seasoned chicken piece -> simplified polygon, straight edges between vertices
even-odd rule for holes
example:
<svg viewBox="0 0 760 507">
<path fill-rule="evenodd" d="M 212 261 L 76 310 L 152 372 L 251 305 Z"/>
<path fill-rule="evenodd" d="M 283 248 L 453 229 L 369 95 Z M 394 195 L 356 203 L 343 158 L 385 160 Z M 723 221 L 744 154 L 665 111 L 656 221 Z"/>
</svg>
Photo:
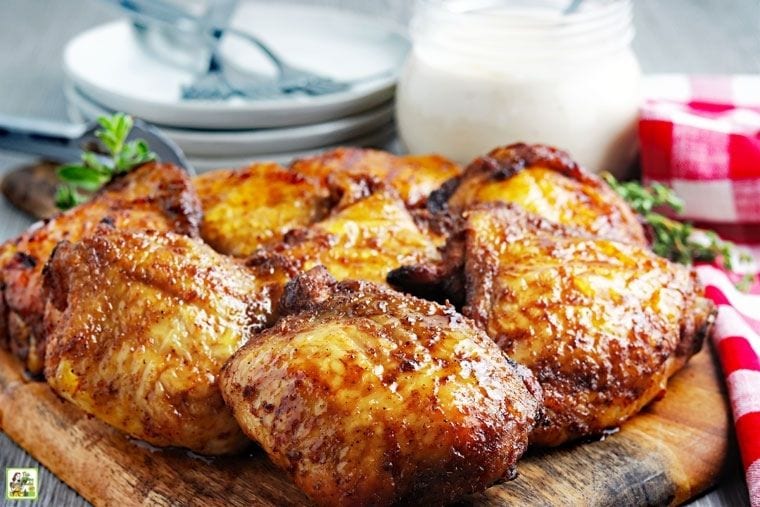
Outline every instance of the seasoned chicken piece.
<svg viewBox="0 0 760 507">
<path fill-rule="evenodd" d="M 286 235 L 282 244 L 257 252 L 248 261 L 248 265 L 264 271 L 270 269 L 292 277 L 318 265 L 324 265 L 333 276 L 339 279 L 358 279 L 384 283 L 389 271 L 402 265 L 441 258 L 437 247 L 441 236 L 421 220 L 415 220 L 393 189 L 381 188 L 370 195 L 347 206 L 326 219 L 307 228 L 294 229 Z"/>
<path fill-rule="evenodd" d="M 42 326 L 43 302 L 41 287 L 41 272 L 57 243 L 63 240 L 76 241 L 92 233 L 102 221 L 121 229 L 147 229 L 172 231 L 196 237 L 201 214 L 199 202 L 188 177 L 180 168 L 165 164 L 147 164 L 112 182 L 89 202 L 34 225 L 18 238 L 9 241 L 3 248 L 13 252 L 12 256 L 3 254 L 3 263 L 0 270 L 3 283 L 4 317 L 0 317 L 0 325 L 5 319 L 12 351 L 23 360 L 31 373 L 40 373 L 43 368 L 45 336 Z"/>
<path fill-rule="evenodd" d="M 53 390 L 85 411 L 124 432 L 158 446 L 182 446 L 204 454 L 219 454 L 239 450 L 247 443 L 220 394 L 217 377 L 224 362 L 247 341 L 252 332 L 265 326 L 271 318 L 272 298 L 280 295 L 237 262 L 216 252 L 198 240 L 171 233 L 129 232 L 102 229 L 76 244 L 60 243 L 45 270 L 45 290 L 49 301 L 45 315 L 57 321 L 48 338 L 45 375 Z"/>
<path fill-rule="evenodd" d="M 211 246 L 221 253 L 241 257 L 249 256 L 259 247 L 280 242 L 285 233 L 294 228 L 308 225 L 324 217 L 330 211 L 331 199 L 328 187 L 313 179 L 273 163 L 261 163 L 237 170 L 221 170 L 209 172 L 195 178 L 194 183 L 202 204 L 204 215 L 201 227 L 201 235 Z"/>
<path fill-rule="evenodd" d="M 448 180 L 460 174 L 462 170 L 457 164 L 437 155 L 418 155 L 398 156 L 382 151 L 358 148 L 339 148 L 314 157 L 296 160 L 291 165 L 292 170 L 326 181 L 330 177 L 335 185 L 350 185 L 352 178 L 367 175 L 394 187 L 408 207 L 424 206 L 429 194 Z"/>
<path fill-rule="evenodd" d="M 219 252 L 239 257 L 251 255 L 259 248 L 277 244 L 288 231 L 308 226 L 370 194 L 373 186 L 384 183 L 396 189 L 408 207 L 423 206 L 428 194 L 450 178 L 462 172 L 457 165 L 437 156 L 414 156 L 398 157 L 385 152 L 355 148 L 340 148 L 315 157 L 295 161 L 290 170 L 273 163 L 255 164 L 243 169 L 214 171 L 201 175 L 194 180 L 204 212 L 200 235 Z"/>
<path fill-rule="evenodd" d="M 260 444 L 274 462 L 289 473 L 297 485 L 319 505 L 438 505 L 479 490 L 514 474 L 515 463 L 524 451 L 540 405 L 540 391 L 528 370 L 509 361 L 487 337 L 451 307 L 420 300 L 368 282 L 348 281 L 336 284 L 323 268 L 317 268 L 289 283 L 282 301 L 286 317 L 254 338 L 224 366 L 221 376 L 222 394 L 246 434 Z"/>
<path fill-rule="evenodd" d="M 647 245 L 643 228 L 634 212 L 606 183 L 594 175 L 586 172 L 564 152 L 544 145 L 513 144 L 509 146 L 497 148 L 484 157 L 478 158 L 469 165 L 462 176 L 451 180 L 430 197 L 428 205 L 434 212 L 446 207 L 456 211 L 478 203 L 491 202 L 516 203 L 526 210 L 555 222 L 580 228 L 592 234 L 639 245 Z"/>
<path fill-rule="evenodd" d="M 531 435 L 532 443 L 551 446 L 617 426 L 665 391 L 667 380 L 699 349 L 714 320 L 715 306 L 703 296 L 703 291 L 692 269 L 671 263 L 640 246 L 594 237 L 526 213 L 518 208 L 499 203 L 483 205 L 465 211 L 458 231 L 451 237 L 441 264 L 406 267 L 390 273 L 389 282 L 412 292 L 451 298 L 464 304 L 463 313 L 474 320 L 513 359 L 532 369 L 543 389 L 547 414 Z"/>
<path fill-rule="evenodd" d="M 5 301 L 5 291 L 4 270 L 1 268 L 8 263 L 13 257 L 16 251 L 16 246 L 14 242 L 6 242 L 0 245 L 0 348 L 6 349 L 10 349 L 8 326 L 8 314 L 7 305 Z"/>
</svg>

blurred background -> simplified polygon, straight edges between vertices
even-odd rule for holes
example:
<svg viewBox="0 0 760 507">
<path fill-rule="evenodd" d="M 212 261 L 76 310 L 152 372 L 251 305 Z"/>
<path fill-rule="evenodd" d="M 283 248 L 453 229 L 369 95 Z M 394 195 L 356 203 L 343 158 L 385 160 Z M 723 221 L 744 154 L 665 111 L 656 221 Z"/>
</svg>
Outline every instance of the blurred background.
<svg viewBox="0 0 760 507">
<path fill-rule="evenodd" d="M 362 89 L 364 82 L 386 72 L 394 73 L 390 80 L 379 79 L 359 91 L 328 97 L 297 97 L 295 103 L 337 103 L 335 110 L 305 111 L 307 115 L 256 119 L 228 123 L 218 120 L 231 117 L 224 111 L 212 118 L 202 117 L 190 125 L 180 117 L 168 116 L 144 101 L 140 105 L 156 116 L 144 115 L 147 110 L 97 94 L 120 85 L 128 89 L 132 84 L 116 74 L 134 72 L 119 60 L 127 58 L 103 46 L 117 43 L 118 33 L 81 38 L 75 60 L 82 71 L 69 72 L 68 84 L 64 69 L 64 50 L 71 39 L 105 23 L 127 17 L 127 11 L 116 4 L 136 6 L 152 2 L 109 0 L 69 0 L 62 2 L 39 0 L 3 0 L 0 21 L 0 114 L 65 121 L 88 120 L 104 109 L 120 109 L 173 130 L 170 134 L 202 170 L 243 163 L 254 158 L 273 158 L 284 162 L 292 155 L 337 144 L 371 145 L 395 151 L 438 151 L 461 162 L 495 142 L 475 131 L 483 140 L 446 153 L 450 141 L 434 143 L 412 134 L 427 130 L 438 140 L 446 134 L 431 129 L 407 128 L 408 143 L 399 143 L 397 133 L 390 122 L 394 116 L 391 85 L 398 77 L 406 48 L 377 45 L 379 58 L 387 60 L 352 72 L 352 67 L 359 59 L 343 62 L 343 55 L 327 53 L 314 69 L 348 71 L 337 80 L 355 79 Z M 660 74 L 750 74 L 760 72 L 760 3 L 756 0 L 636 0 L 631 2 L 636 36 L 631 45 L 645 77 Z M 368 23 L 378 33 L 362 34 L 365 46 L 395 31 L 407 37 L 414 2 L 405 0 L 302 0 L 283 2 L 259 0 L 254 5 L 271 5 L 276 10 L 288 5 L 316 8 L 333 7 Z M 278 27 L 249 9 L 234 25 L 263 36 L 288 63 L 309 65 L 313 55 L 322 55 L 318 43 L 306 52 L 281 44 L 276 35 L 285 28 L 284 36 L 301 32 L 300 26 L 286 23 Z M 586 156 L 583 146 L 556 135 L 540 139 L 527 127 L 514 133 L 528 141 L 548 142 L 570 150 L 581 162 L 597 172 L 601 166 L 621 174 L 629 158 L 627 153 L 616 158 Z M 116 69 L 110 82 L 95 90 L 82 85 L 82 81 L 104 77 L 83 75 L 90 69 Z M 238 61 L 258 52 L 239 40 L 221 46 Z M 195 58 L 193 72 L 202 72 L 210 56 L 206 53 Z M 187 8 L 207 4 L 207 0 L 170 1 Z M 327 25 L 322 32 L 302 34 L 304 39 L 325 37 L 333 29 Z M 0 156 L 0 170 L 14 164 L 18 157 Z M 337 17 L 338 37 L 349 37 L 353 35 Z M 587 122 L 593 123 L 603 107 L 588 113 Z M 540 3 L 562 6 L 573 2 L 544 0 Z M 421 110 L 406 108 L 400 110 L 415 118 Z M 426 127 L 440 125 L 439 118 L 428 118 Z M 547 129 L 550 122 L 537 118 L 538 128 Z M 514 141 L 506 131 L 497 143 Z M 596 29 L 580 26 L 592 37 L 597 37 Z M 589 0 L 580 6 L 592 8 L 596 0 Z M 224 25 L 224 14 L 220 22 L 209 21 L 210 25 Z M 413 103 L 426 98 L 410 95 Z M 583 125 L 578 114 L 574 115 L 576 125 Z M 413 84 L 419 73 L 412 73 L 409 81 Z M 618 135 L 631 137 L 632 121 L 627 133 Z M 252 109 L 257 115 L 263 109 L 256 105 Z M 225 62 L 225 71 L 236 66 Z M 158 88 L 163 76 L 155 76 Z M 154 82 L 143 80 L 148 89 Z M 493 39 L 477 43 L 492 44 Z"/>
<path fill-rule="evenodd" d="M 636 35 L 633 46 L 645 74 L 660 73 L 760 73 L 760 2 L 754 0 L 635 0 L 633 4 Z M 66 41 L 86 29 L 123 16 L 114 8 L 98 0 L 3 0 L 0 9 L 0 67 L 2 74 L 0 81 L 0 112 L 46 118 L 67 119 L 62 87 L 63 79 L 62 54 Z M 405 25 L 409 20 L 413 2 L 406 0 L 345 0 L 333 1 L 303 0 L 304 4 L 326 4 L 367 12 Z"/>
</svg>

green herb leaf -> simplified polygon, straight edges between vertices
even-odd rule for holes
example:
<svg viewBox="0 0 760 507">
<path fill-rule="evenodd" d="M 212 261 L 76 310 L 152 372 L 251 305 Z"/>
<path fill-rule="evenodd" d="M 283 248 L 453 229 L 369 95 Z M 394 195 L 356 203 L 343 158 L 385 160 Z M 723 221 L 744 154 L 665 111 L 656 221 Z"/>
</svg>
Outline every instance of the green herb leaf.
<svg viewBox="0 0 760 507">
<path fill-rule="evenodd" d="M 656 254 L 682 264 L 690 265 L 696 262 L 717 262 L 729 271 L 734 271 L 733 260 L 737 245 L 722 239 L 712 231 L 695 228 L 692 224 L 675 220 L 653 211 L 661 207 L 667 207 L 677 212 L 683 211 L 683 201 L 669 188 L 656 182 L 647 188 L 636 181 L 620 182 L 609 173 L 603 175 L 605 180 L 642 218 L 650 227 L 652 235 L 652 251 Z M 741 262 L 751 262 L 752 258 L 747 252 L 740 252 L 739 257 Z"/>
<path fill-rule="evenodd" d="M 133 121 L 131 117 L 123 113 L 116 113 L 113 115 L 100 117 L 98 120 L 103 129 L 96 132 L 96 136 L 101 140 L 111 154 L 115 155 L 121 152 L 125 141 L 133 126 Z"/>
<path fill-rule="evenodd" d="M 144 140 L 140 139 L 126 144 L 121 152 L 115 158 L 115 172 L 117 173 L 129 171 L 133 167 L 155 160 L 156 155 L 151 152 L 147 144 Z"/>
<path fill-rule="evenodd" d="M 66 165 L 59 168 L 57 171 L 58 178 L 72 186 L 78 187 L 90 191 L 95 191 L 110 180 L 110 175 L 90 167 L 77 165 Z"/>
<path fill-rule="evenodd" d="M 110 175 L 113 169 L 108 165 L 100 160 L 99 156 L 97 154 L 90 152 L 83 152 L 81 156 L 81 161 L 85 166 L 105 175 Z"/>
<path fill-rule="evenodd" d="M 57 189 L 55 199 L 56 206 L 60 209 L 64 210 L 72 208 L 86 201 L 88 199 L 80 193 L 72 186 L 68 184 L 62 184 Z"/>
<path fill-rule="evenodd" d="M 58 170 L 58 176 L 62 183 L 57 190 L 56 197 L 56 205 L 61 209 L 67 209 L 87 201 L 87 196 L 78 190 L 82 190 L 91 193 L 97 191 L 113 179 L 116 175 L 128 172 L 134 168 L 157 158 L 144 140 L 138 139 L 126 142 L 134 124 L 133 119 L 124 113 L 115 113 L 114 115 L 99 117 L 98 122 L 101 128 L 94 133 L 110 156 L 110 160 L 92 152 L 84 152 L 81 157 L 81 163 L 65 165 Z"/>
</svg>

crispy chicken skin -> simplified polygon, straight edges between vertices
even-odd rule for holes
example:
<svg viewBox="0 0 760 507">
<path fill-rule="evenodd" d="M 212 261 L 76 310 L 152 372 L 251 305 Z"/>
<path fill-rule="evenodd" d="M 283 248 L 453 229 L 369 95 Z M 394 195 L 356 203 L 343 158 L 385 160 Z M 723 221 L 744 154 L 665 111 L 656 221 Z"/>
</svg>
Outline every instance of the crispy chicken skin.
<svg viewBox="0 0 760 507">
<path fill-rule="evenodd" d="M 200 230 L 203 239 L 219 252 L 238 257 L 245 257 L 255 252 L 257 248 L 279 242 L 285 233 L 294 228 L 306 226 L 324 217 L 330 210 L 331 196 L 327 186 L 318 181 L 273 163 L 259 163 L 237 170 L 219 170 L 206 173 L 195 178 L 194 183 L 202 204 L 204 215 Z"/>
<path fill-rule="evenodd" d="M 16 246 L 15 241 L 7 241 L 0 245 L 0 348 L 8 350 L 10 347 L 8 325 L 8 312 L 5 300 L 5 289 L 6 285 L 4 279 L 4 271 L 3 267 L 12 259 L 16 251 Z"/>
<path fill-rule="evenodd" d="M 440 234 L 422 220 L 416 220 L 392 188 L 382 186 L 369 195 L 346 206 L 324 220 L 306 228 L 295 229 L 286 234 L 283 242 L 273 247 L 261 250 L 249 258 L 248 265 L 255 269 L 283 274 L 285 281 L 318 265 L 324 265 L 336 279 L 358 279 L 384 283 L 389 271 L 404 264 L 418 263 L 440 258 L 438 247 Z"/>
<path fill-rule="evenodd" d="M 204 214 L 201 229 L 202 238 L 221 253 L 243 258 L 254 253 L 258 248 L 277 245 L 288 231 L 306 227 L 370 194 L 372 187 L 382 183 L 397 191 L 406 205 L 411 208 L 424 207 L 428 194 L 445 182 L 461 172 L 459 166 L 436 155 L 399 157 L 386 152 L 355 148 L 340 148 L 314 157 L 296 160 L 289 169 L 273 163 L 258 163 L 242 169 L 212 171 L 195 178 L 194 183 L 201 201 Z"/>
<path fill-rule="evenodd" d="M 285 317 L 255 337 L 226 363 L 221 374 L 222 394 L 246 434 L 260 444 L 274 462 L 288 472 L 294 480 L 318 505 L 444 504 L 512 475 L 518 458 L 523 454 L 540 405 L 540 391 L 529 371 L 509 361 L 487 337 L 451 307 L 406 296 L 373 283 L 353 281 L 335 282 L 323 268 L 316 268 L 289 283 L 282 301 Z"/>
<path fill-rule="evenodd" d="M 102 221 L 121 229 L 148 229 L 172 231 L 192 236 L 197 236 L 201 213 L 200 205 L 187 174 L 177 167 L 165 164 L 147 164 L 112 182 L 89 202 L 34 225 L 18 238 L 9 241 L 3 247 L 1 276 L 3 284 L 0 324 L 6 323 L 10 349 L 23 360 L 31 373 L 40 373 L 43 368 L 45 337 L 42 325 L 44 301 L 41 288 L 41 271 L 59 241 L 68 240 L 74 242 L 92 233 Z"/>
<path fill-rule="evenodd" d="M 706 298 L 693 270 L 670 262 L 639 246 L 585 235 L 585 231 L 577 231 L 529 214 L 515 206 L 494 203 L 476 206 L 464 212 L 459 229 L 451 237 L 441 264 L 400 268 L 389 275 L 390 284 L 418 293 L 435 294 L 462 302 L 464 315 L 473 319 L 512 359 L 532 369 L 544 391 L 545 417 L 531 435 L 531 443 L 551 446 L 617 426 L 663 392 L 668 379 L 698 350 L 714 319 L 715 306 Z"/>
<path fill-rule="evenodd" d="M 430 197 L 428 205 L 434 212 L 446 207 L 459 211 L 471 205 L 486 202 L 504 202 L 517 204 L 528 211 L 555 222 L 581 228 L 592 234 L 641 245 L 647 244 L 643 228 L 633 211 L 604 181 L 584 170 L 563 151 L 544 145 L 529 145 L 520 143 L 494 149 L 489 154 L 474 161 L 466 168 L 464 174 L 447 182 Z"/>
<path fill-rule="evenodd" d="M 205 454 L 219 454 L 240 450 L 247 442 L 221 397 L 217 377 L 224 362 L 271 318 L 271 295 L 266 284 L 252 275 L 242 264 L 213 250 L 198 240 L 167 232 L 127 232 L 104 228 L 76 244 L 62 242 L 56 249 L 45 271 L 44 286 L 48 300 L 45 319 L 52 317 L 58 323 L 49 330 L 45 371 L 46 380 L 57 393 L 92 415 L 129 434 L 158 446 L 180 446 Z"/>
<path fill-rule="evenodd" d="M 382 151 L 357 148 L 338 148 L 313 157 L 300 159 L 293 162 L 291 168 L 300 173 L 326 181 L 330 177 L 335 185 L 350 185 L 351 179 L 360 176 L 369 176 L 394 187 L 409 208 L 425 205 L 428 195 L 448 180 L 460 174 L 462 169 L 456 164 L 438 155 L 416 155 L 398 156 Z"/>
</svg>

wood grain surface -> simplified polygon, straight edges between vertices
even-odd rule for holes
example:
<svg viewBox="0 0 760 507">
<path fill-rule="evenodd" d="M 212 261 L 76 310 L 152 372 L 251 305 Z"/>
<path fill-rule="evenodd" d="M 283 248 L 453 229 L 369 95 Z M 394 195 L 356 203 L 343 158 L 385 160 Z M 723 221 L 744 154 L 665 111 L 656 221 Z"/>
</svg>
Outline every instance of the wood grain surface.
<svg viewBox="0 0 760 507">
<path fill-rule="evenodd" d="M 460 505 L 549 505 L 624 506 L 680 504 L 715 484 L 729 455 L 729 415 L 718 374 L 709 351 L 703 349 L 671 382 L 666 396 L 621 427 L 620 431 L 601 441 L 587 442 L 545 451 L 533 451 L 519 463 L 517 479 L 463 500 Z M 0 351 L 0 424 L 2 431 L 95 506 L 168 505 L 222 506 L 227 505 L 310 505 L 306 497 L 254 445 L 247 454 L 234 457 L 208 459 L 180 450 L 159 450 L 127 437 L 58 397 L 46 384 L 25 378 L 19 362 L 4 351 Z"/>
</svg>

